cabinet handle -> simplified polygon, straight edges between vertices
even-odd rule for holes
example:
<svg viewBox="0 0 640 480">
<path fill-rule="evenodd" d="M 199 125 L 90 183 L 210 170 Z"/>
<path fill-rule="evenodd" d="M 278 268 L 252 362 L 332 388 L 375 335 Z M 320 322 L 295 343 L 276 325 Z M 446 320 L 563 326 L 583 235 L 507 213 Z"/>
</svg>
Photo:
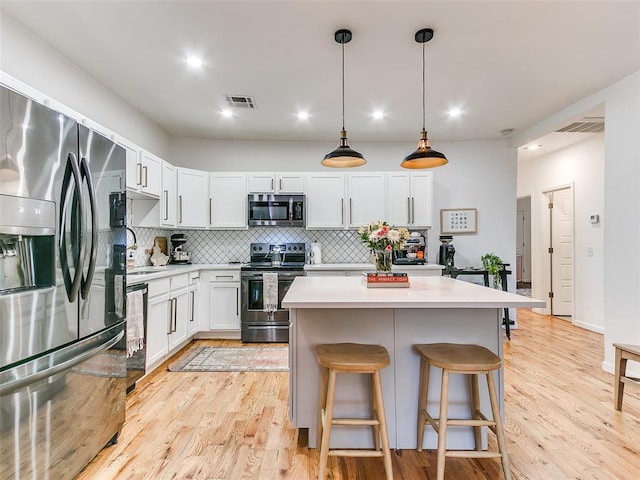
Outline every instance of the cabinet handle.
<svg viewBox="0 0 640 480">
<path fill-rule="evenodd" d="M 411 200 L 408 196 L 407 198 L 407 223 L 410 224 L 411 224 Z"/>
<path fill-rule="evenodd" d="M 411 220 L 413 225 L 415 222 L 415 210 L 414 201 L 414 197 L 411 197 Z"/>
<path fill-rule="evenodd" d="M 240 315 L 239 314 L 239 289 L 240 288 L 236 287 L 236 316 Z"/>
<path fill-rule="evenodd" d="M 231 275 L 221 276 L 223 275 L 216 275 L 215 279 L 217 280 L 215 281 L 222 280 L 233 280 L 233 276 Z"/>
<path fill-rule="evenodd" d="M 136 185 L 141 185 L 142 183 L 142 164 L 140 163 L 137 164 L 136 175 Z"/>
<path fill-rule="evenodd" d="M 172 333 L 175 333 L 177 330 L 177 298 L 174 298 L 173 301 L 175 302 L 175 306 L 173 311 L 174 313 L 173 324 L 173 328 Z"/>
<path fill-rule="evenodd" d="M 353 223 L 352 198 L 350 198 L 349 201 L 349 224 L 351 224 Z"/>
<path fill-rule="evenodd" d="M 342 197 L 341 202 L 341 222 L 344 226 L 344 200 Z"/>
<path fill-rule="evenodd" d="M 164 220 L 168 220 L 168 190 L 164 190 L 165 205 L 164 212 L 165 210 Z"/>
<path fill-rule="evenodd" d="M 279 190 L 282 190 L 282 178 L 280 178 L 279 181 Z"/>
<path fill-rule="evenodd" d="M 195 297 L 195 292 L 193 291 L 190 292 L 191 296 L 191 315 L 190 322 L 193 322 L 194 320 Z"/>
<path fill-rule="evenodd" d="M 183 217 L 182 200 L 182 195 L 180 195 L 179 198 L 179 208 L 180 218 L 179 222 L 181 225 L 183 221 Z"/>
<path fill-rule="evenodd" d="M 170 312 L 169 319 L 168 330 L 167 334 L 170 335 L 172 332 L 172 322 L 174 315 L 174 304 L 173 299 L 169 299 L 169 308 Z"/>
<path fill-rule="evenodd" d="M 212 224 L 212 198 L 209 198 L 209 223 Z"/>
<path fill-rule="evenodd" d="M 142 186 L 146 188 L 148 185 L 148 171 L 147 166 L 143 166 L 144 178 L 144 183 Z"/>
<path fill-rule="evenodd" d="M 119 191 L 122 191 L 122 177 L 120 177 L 118 178 L 119 182 Z"/>
<path fill-rule="evenodd" d="M 274 180 L 275 179 L 271 178 L 271 190 L 274 190 Z"/>
</svg>

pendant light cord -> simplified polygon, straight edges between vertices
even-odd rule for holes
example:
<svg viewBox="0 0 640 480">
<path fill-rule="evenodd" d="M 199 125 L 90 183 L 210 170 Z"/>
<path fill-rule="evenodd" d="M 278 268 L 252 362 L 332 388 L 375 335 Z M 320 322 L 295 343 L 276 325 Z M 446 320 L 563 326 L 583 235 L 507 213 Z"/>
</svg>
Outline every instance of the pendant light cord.
<svg viewBox="0 0 640 480">
<path fill-rule="evenodd" d="M 422 64 L 422 79 L 423 87 L 422 98 L 423 120 L 423 131 L 427 130 L 426 129 L 426 113 L 425 98 L 426 94 L 425 93 L 426 89 L 425 84 L 425 46 L 426 42 L 421 43 L 423 47 Z"/>
<path fill-rule="evenodd" d="M 345 69 L 344 64 L 345 66 L 344 57 L 344 42 L 341 44 L 342 48 L 342 129 L 344 132 L 345 128 L 345 124 L 344 120 L 345 112 L 345 80 L 344 82 L 345 74 Z"/>
</svg>

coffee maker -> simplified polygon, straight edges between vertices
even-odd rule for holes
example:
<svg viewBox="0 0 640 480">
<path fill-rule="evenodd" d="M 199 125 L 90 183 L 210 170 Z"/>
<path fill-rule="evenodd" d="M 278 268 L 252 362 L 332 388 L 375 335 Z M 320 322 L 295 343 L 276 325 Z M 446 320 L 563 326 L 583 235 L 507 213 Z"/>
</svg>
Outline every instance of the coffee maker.
<svg viewBox="0 0 640 480">
<path fill-rule="evenodd" d="M 186 264 L 190 263 L 190 256 L 189 252 L 184 249 L 184 244 L 187 242 L 185 234 L 173 234 L 170 238 L 171 246 L 172 244 L 170 259 L 170 263 L 175 264 Z"/>
<path fill-rule="evenodd" d="M 426 256 L 425 252 L 426 248 L 426 240 L 423 234 L 419 232 L 410 232 L 410 238 L 405 243 L 404 247 L 398 250 L 394 250 L 392 263 L 398 265 L 422 265 L 426 263 Z"/>
<path fill-rule="evenodd" d="M 449 269 L 454 267 L 454 260 L 455 248 L 451 243 L 454 237 L 450 235 L 441 235 L 439 238 L 441 244 L 439 248 L 438 263 L 441 265 L 445 266 L 445 271 Z"/>
</svg>

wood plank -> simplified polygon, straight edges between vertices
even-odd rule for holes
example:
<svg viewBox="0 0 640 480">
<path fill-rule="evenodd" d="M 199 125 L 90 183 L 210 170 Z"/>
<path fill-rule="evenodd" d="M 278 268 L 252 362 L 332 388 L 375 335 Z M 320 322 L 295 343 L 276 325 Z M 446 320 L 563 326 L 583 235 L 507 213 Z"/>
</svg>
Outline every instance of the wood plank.
<svg viewBox="0 0 640 480">
<path fill-rule="evenodd" d="M 298 436 L 288 421 L 288 373 L 233 372 L 193 373 L 167 372 L 166 367 L 175 357 L 140 382 L 127 399 L 127 419 L 118 444 L 103 450 L 80 476 L 78 480 L 141 479 L 286 479 L 301 480 L 317 478 L 318 454 L 316 450 L 297 446 Z M 640 390 L 631 389 L 625 393 L 623 411 L 616 411 L 613 404 L 613 376 L 601 370 L 603 358 L 603 337 L 554 317 L 538 315 L 523 309 L 518 311 L 518 329 L 512 331 L 512 341 L 505 343 L 505 431 L 513 477 L 518 480 L 573 479 L 607 480 L 640 478 Z M 395 479 L 435 479 L 435 451 L 398 450 L 391 453 Z M 332 480 L 385 479 L 382 459 L 329 457 L 329 476 Z M 499 459 L 446 458 L 446 477 L 461 480 L 491 480 L 503 478 Z M 240 345 L 236 340 L 199 340 L 186 348 L 208 345 Z M 490 449 L 496 449 L 494 436 L 490 435 Z"/>
</svg>

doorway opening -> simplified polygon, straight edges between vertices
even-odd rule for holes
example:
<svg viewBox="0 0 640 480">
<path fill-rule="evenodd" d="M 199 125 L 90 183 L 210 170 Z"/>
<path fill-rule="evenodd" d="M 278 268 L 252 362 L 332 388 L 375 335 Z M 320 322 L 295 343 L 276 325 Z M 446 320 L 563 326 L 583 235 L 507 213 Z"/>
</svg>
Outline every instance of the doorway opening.
<svg viewBox="0 0 640 480">
<path fill-rule="evenodd" d="M 531 296 L 531 196 L 517 198 L 516 241 L 516 269 L 515 269 L 517 293 L 527 296 Z"/>
</svg>

